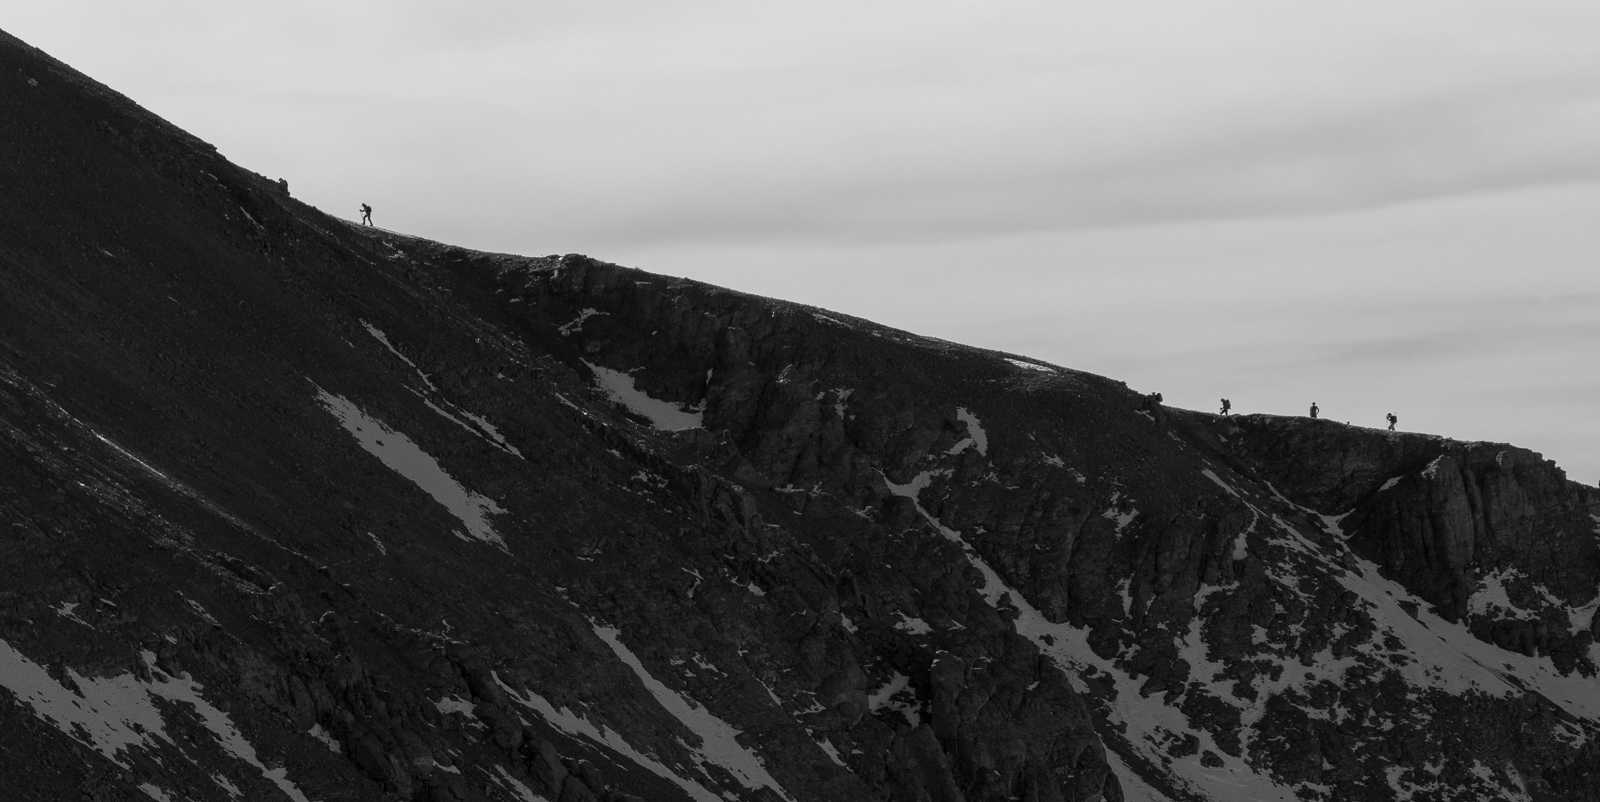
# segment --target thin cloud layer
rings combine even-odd
[[[128,89],[248,161],[287,175],[304,196],[338,211],[365,197],[408,227],[503,247],[576,240],[597,244],[680,238],[785,242],[906,242],[1085,227],[1348,210],[1447,195],[1600,177],[1600,87],[1595,84],[1600,13],[1558,4],[1350,3],[1327,9],[1268,3],[1154,4],[823,3],[757,8],[735,3],[603,3],[556,7],[508,3],[276,4],[269,12],[169,0],[156,15],[107,3],[64,2],[22,12],[20,33],[36,27],[107,66],[98,72],[152,85]],[[174,46],[150,48],[151,17],[170,29]]]

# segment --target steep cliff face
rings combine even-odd
[[[1404,790],[1474,795],[1516,793],[1528,776],[1569,771],[1588,739],[1594,585],[1595,491],[1566,481],[1556,467],[1521,449],[1269,416],[1226,417],[1148,408],[1120,384],[1016,358],[972,351],[782,304],[761,318],[737,317],[720,291],[663,280],[574,257],[538,262],[482,257],[523,311],[608,323],[568,335],[568,348],[628,371],[653,396],[703,408],[707,426],[724,434],[738,453],[723,463],[744,485],[788,494],[797,513],[812,514],[837,501],[901,530],[912,527],[955,543],[978,573],[966,579],[1075,680],[1144,795],[1229,797],[1237,789],[1265,798],[1389,798]],[[1521,721],[1530,716],[1570,721],[1529,735]],[[947,622],[942,606],[920,601],[920,621]],[[1494,647],[1528,660],[1510,669]],[[683,322],[712,315],[704,329]]]
[[[1593,599],[1600,570],[1600,540],[1596,536],[1600,496],[1594,489],[1568,480],[1559,467],[1534,452],[1503,444],[1455,442],[1429,436],[1355,429],[1328,422],[1288,421],[1253,416],[1237,419],[1244,431],[1239,443],[1253,465],[1291,498],[1326,514],[1341,514],[1353,548],[1430,604],[1448,621],[1469,620],[1495,643],[1525,654],[1559,653],[1558,663],[1590,662],[1588,627],[1575,628],[1557,611],[1561,606],[1580,608]],[[1517,599],[1501,598],[1497,589],[1481,596],[1480,585],[1505,586]],[[1526,617],[1504,614],[1522,608],[1540,613]],[[1498,616],[1485,608],[1501,607]]]
[[[1575,799],[1592,797],[1600,705],[1594,649],[1600,495],[1523,449],[1267,416],[1222,417],[1154,407],[1121,383],[1028,359],[932,340],[836,314],[571,256],[530,258],[480,253],[344,223],[294,201],[284,190],[18,41],[0,35],[0,140],[15,157],[0,166],[0,798],[549,800],[892,800]]]

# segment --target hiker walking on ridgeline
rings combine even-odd
[[[1388,431],[1394,431],[1398,420],[1397,416],[1392,412],[1385,415],[1388,422]]]
[[[1144,396],[1142,408],[1157,426],[1165,426],[1166,418],[1166,412],[1162,405],[1164,400],[1161,392],[1152,392]]]
[[[1166,415],[1162,407],[1163,397],[1161,393],[1157,392],[1152,392],[1142,396],[1140,407],[1141,412],[1148,413],[1152,420],[1159,424]]]
[[[1316,402],[1312,402],[1309,412],[1311,418],[1314,419],[1318,418],[1319,408]]]
[[[1225,416],[1229,415],[1231,408],[1231,404],[1230,400],[1226,398],[1221,398],[1221,415]]]
[[[360,206],[360,210],[362,214],[362,224],[369,226],[372,226],[371,215],[372,209],[368,204],[362,203]]]

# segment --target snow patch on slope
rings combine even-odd
[[[145,682],[132,674],[101,678],[84,677],[69,667],[64,670],[69,686],[57,681],[43,668],[0,639],[0,685],[8,689],[18,703],[31,708],[35,716],[50,723],[70,737],[95,750],[120,767],[128,768],[124,753],[129,749],[160,747],[159,741],[183,750],[165,731],[165,721],[153,698],[187,704],[226,752],[254,767],[294,802],[309,802],[287,776],[286,768],[268,769],[258,760],[253,747],[241,734],[227,714],[217,709],[200,695],[203,685],[187,677],[173,678],[155,666],[155,653],[142,650],[141,657],[153,679]]]
[[[1530,657],[1481,641],[1460,624],[1447,622],[1432,611],[1430,605],[1391,580],[1382,577],[1376,564],[1358,559],[1359,574],[1353,571],[1340,577],[1341,584],[1365,598],[1381,628],[1394,632],[1417,662],[1402,669],[1413,685],[1438,687],[1454,695],[1473,689],[1496,696],[1520,694],[1523,688],[1537,692],[1576,716],[1600,722],[1600,681],[1575,673],[1563,677],[1548,657]],[[1417,611],[1412,615],[1399,605],[1402,601]]]
[[[433,701],[435,708],[442,714],[455,714],[470,717],[475,715],[475,706],[473,702],[461,699],[455,696],[451,696],[442,699]]]
[[[489,516],[506,512],[490,499],[467,490],[457,482],[429,455],[407,438],[367,415],[348,400],[318,388],[320,401],[358,441],[363,449],[377,457],[388,467],[420,487],[459,519],[473,538],[505,547],[504,541],[489,522]]]
[[[433,385],[429,377],[411,360],[403,354],[393,345],[384,332],[362,319],[361,324],[369,334],[387,349],[393,355],[409,366],[419,377],[428,389],[436,392],[437,388]]]
[[[504,451],[514,456],[522,457],[521,453],[504,439],[494,427],[481,417],[468,413],[446,400],[445,403],[476,424],[476,428],[453,413],[435,404],[425,396],[418,393],[426,406],[436,413],[478,437],[482,438]],[[411,367],[429,391],[437,395],[443,396],[427,375],[416,364],[395,348],[384,332],[362,319],[362,326],[393,355]]]
[[[131,747],[150,745],[155,737],[171,743],[172,739],[164,732],[164,722],[141,682],[130,674],[106,678],[87,678],[68,667],[64,671],[76,693],[52,677],[43,667],[28,658],[0,639],[0,683],[21,703],[31,707],[37,717],[48,721],[70,737],[97,751],[118,765],[127,768],[121,753]]]
[[[1115,522],[1115,534],[1120,536],[1126,528],[1139,514],[1138,509],[1130,509],[1125,512],[1120,511],[1114,507],[1106,510],[1101,517]]]
[[[832,762],[842,768],[849,768],[842,758],[836,747],[825,737],[817,740],[818,745],[829,757]]]
[[[868,706],[870,711],[875,712],[886,708],[900,713],[912,728],[920,727],[922,720],[922,709],[909,685],[910,677],[900,672],[895,672],[885,684],[868,695]],[[910,696],[909,700],[895,701],[903,695]]]
[[[594,373],[599,387],[614,401],[636,414],[649,420],[656,429],[663,431],[679,431],[703,427],[703,412],[691,411],[671,402],[655,399],[635,387],[634,378],[626,373],[601,367],[585,361],[585,365]]]
[[[520,458],[522,454],[503,437],[495,427],[482,417],[458,408],[461,413],[470,420],[481,430],[478,434],[485,434],[498,446],[509,453]]]
[[[506,771],[503,766],[496,764],[494,768],[498,775],[490,778],[514,796],[520,802],[549,802],[546,798],[533,792],[528,786]]]
[[[566,337],[581,330],[585,321],[594,316],[608,314],[592,308],[584,308],[576,318],[557,328],[561,336]]]
[[[162,789],[152,783],[146,782],[139,785],[138,789],[157,802],[173,802],[172,798]]]
[[[1367,611],[1381,632],[1388,631],[1404,645],[1398,652],[1412,660],[1399,670],[1413,686],[1437,688],[1456,696],[1473,690],[1496,696],[1519,694],[1525,690],[1537,692],[1576,716],[1600,722],[1600,679],[1587,678],[1578,673],[1562,676],[1548,657],[1529,657],[1479,640],[1463,624],[1447,622],[1432,611],[1432,606],[1399,584],[1382,576],[1376,563],[1352,556],[1356,570],[1340,573],[1337,581],[1366,601]],[[1342,516],[1320,516],[1328,532],[1343,540]],[[1375,648],[1369,643],[1360,648]]]
[[[1525,620],[1536,618],[1536,613],[1519,607],[1510,600],[1505,584],[1506,580],[1514,580],[1521,577],[1521,572],[1512,566],[1498,571],[1489,573],[1479,579],[1479,588],[1469,597],[1468,608],[1472,615],[1484,615],[1494,611],[1502,613],[1499,617]]]
[[[1227,754],[1207,731],[1191,726],[1186,716],[1158,695],[1147,697],[1140,694],[1141,682],[1118,669],[1111,661],[1100,658],[1088,646],[1088,631],[1050,621],[1017,591],[1006,584],[996,571],[970,546],[959,532],[945,525],[923,508],[917,495],[932,483],[934,472],[923,472],[904,486],[885,481],[891,493],[911,498],[918,512],[943,535],[961,547],[969,563],[980,572],[984,581],[978,592],[993,606],[999,607],[1004,598],[1019,612],[1013,624],[1017,632],[1030,640],[1065,671],[1079,693],[1089,693],[1078,674],[1091,667],[1105,673],[1115,684],[1115,699],[1109,712],[1113,722],[1126,725],[1127,743],[1154,767],[1165,766],[1174,782],[1213,799],[1243,802],[1294,802],[1298,794],[1253,771],[1243,760]],[[1160,747],[1164,734],[1191,733],[1200,741],[1201,753],[1174,759]],[[1200,755],[1210,751],[1225,764],[1219,768],[1202,765]]]
[[[241,734],[228,715],[210,704],[199,693],[203,686],[189,678],[187,674],[180,678],[171,677],[155,666],[156,656],[152,651],[141,651],[141,657],[153,675],[163,681],[151,683],[148,687],[151,693],[171,701],[188,704],[217,739],[223,749],[238,759],[256,768],[266,778],[275,784],[288,797],[296,802],[309,801],[288,778],[286,768],[268,769],[258,758],[254,748]]]
[[[568,735],[581,736],[612,751],[626,759],[677,786],[696,802],[723,802],[721,797],[698,783],[680,776],[653,758],[638,751],[619,734],[609,728],[597,727],[585,718],[564,707],[558,711],[540,695],[531,691],[518,691],[505,684],[496,674],[491,673],[496,682],[513,700],[535,712],[547,722]]]
[[[884,481],[889,492],[894,495],[911,499],[917,503],[917,508],[921,511],[920,502],[918,498],[921,491],[927,488],[935,477],[949,475],[953,472],[947,468],[934,471],[925,471],[921,472],[906,484],[896,484],[885,477]],[[932,522],[933,519],[925,512],[921,513]]]
[[[907,616],[903,613],[900,613],[900,620],[893,624],[894,629],[913,635],[923,635],[928,634],[932,631],[932,627],[925,621],[919,617],[913,617]]]
[[[59,616],[68,619],[93,630],[95,627],[75,614],[75,609],[81,605],[75,602],[67,602],[63,601],[59,607],[51,609]]]
[[[1231,556],[1234,561],[1244,560],[1248,555],[1248,536],[1253,533],[1260,519],[1260,514],[1251,506],[1252,519],[1249,525],[1236,536]],[[1196,604],[1198,610],[1198,600]]]
[[[957,407],[957,417],[965,426],[968,436],[955,444],[947,451],[948,455],[957,455],[963,452],[967,447],[975,447],[980,455],[987,456],[988,442],[987,435],[976,416],[963,407]]]
[[[1055,369],[1046,365],[1030,362],[1005,357],[1005,361],[1016,367],[1036,371],[1047,373],[1054,373]]]
[[[1219,477],[1216,473],[1209,469],[1204,469],[1200,472],[1228,493],[1236,498],[1242,498],[1237,490]]]
[[[1108,748],[1105,752],[1105,759],[1120,783],[1124,802],[1170,802],[1169,797],[1161,793],[1147,783],[1140,777],[1113,751]]]
[[[785,799],[793,802],[793,798],[771,777],[758,755],[738,743],[736,736],[741,732],[693,701],[667,687],[649,673],[636,656],[620,640],[620,630],[608,627],[595,627],[595,632],[631,669],[661,705],[701,740],[696,761],[708,761],[726,769],[747,789],[769,788]]]
[[[834,409],[837,417],[842,420],[846,419],[846,403],[853,393],[853,388],[836,388],[831,391],[835,394]]]
[[[243,797],[242,791],[225,776],[218,774],[213,774],[212,779],[216,784],[235,798]]]
[[[944,537],[958,544],[982,577],[977,589],[990,604],[1016,608],[1015,628],[1063,667],[1081,692],[1089,691],[1077,675],[1104,672],[1114,689],[1108,714],[1113,724],[1122,725],[1132,757],[1162,773],[1180,788],[1216,800],[1293,800],[1326,786],[1281,786],[1248,766],[1256,723],[1262,718],[1268,700],[1299,686],[1340,681],[1349,667],[1383,658],[1412,688],[1434,688],[1455,696],[1479,693],[1495,696],[1537,692],[1578,717],[1600,721],[1600,681],[1577,674],[1562,676],[1548,657],[1526,657],[1477,639],[1462,625],[1444,621],[1402,586],[1383,578],[1373,563],[1339,552],[1356,569],[1347,572],[1327,549],[1278,515],[1265,513],[1210,469],[1205,476],[1254,512],[1251,522],[1233,543],[1236,559],[1246,555],[1246,538],[1264,517],[1277,525],[1264,542],[1288,548],[1296,561],[1307,561],[1362,599],[1356,603],[1378,632],[1337,659],[1327,647],[1303,665],[1289,664],[1278,677],[1254,677],[1255,701],[1241,700],[1223,679],[1225,664],[1208,659],[1199,618],[1179,642],[1180,656],[1192,666],[1191,680],[1241,713],[1243,757],[1229,756],[1206,730],[1191,723],[1178,707],[1160,696],[1141,696],[1142,681],[1094,654],[1088,645],[1087,632],[1049,621],[977,554],[960,533],[929,514],[918,497],[942,472],[923,472],[902,485],[885,480],[889,493],[912,499],[918,512]],[[1210,752],[1223,761],[1220,769],[1202,765],[1197,754],[1175,759],[1166,746],[1175,734],[1197,737],[1201,755]],[[1316,515],[1333,542],[1345,541],[1341,516]],[[1305,595],[1298,577],[1286,567],[1268,573],[1290,591]],[[1329,710],[1307,709],[1308,716],[1338,720],[1354,713],[1337,707]],[[1426,778],[1421,786],[1401,781],[1405,792],[1418,793],[1428,789]],[[887,686],[872,696],[879,705],[888,705]],[[1496,608],[1499,595],[1474,601]],[[1591,610],[1569,611],[1576,620]],[[1505,577],[1491,577],[1487,587]]]
[[[328,731],[322,728],[320,724],[314,724],[308,733],[335,754],[342,754],[342,749],[339,743],[332,736]]]

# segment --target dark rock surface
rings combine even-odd
[[[0,799],[813,800],[1594,799],[1600,693],[1593,647],[1600,576],[1600,495],[1526,449],[1273,416],[1216,416],[1161,407],[1111,379],[904,333],[857,319],[568,255],[531,258],[471,251],[334,220],[34,48],[0,34],[0,460]]]

